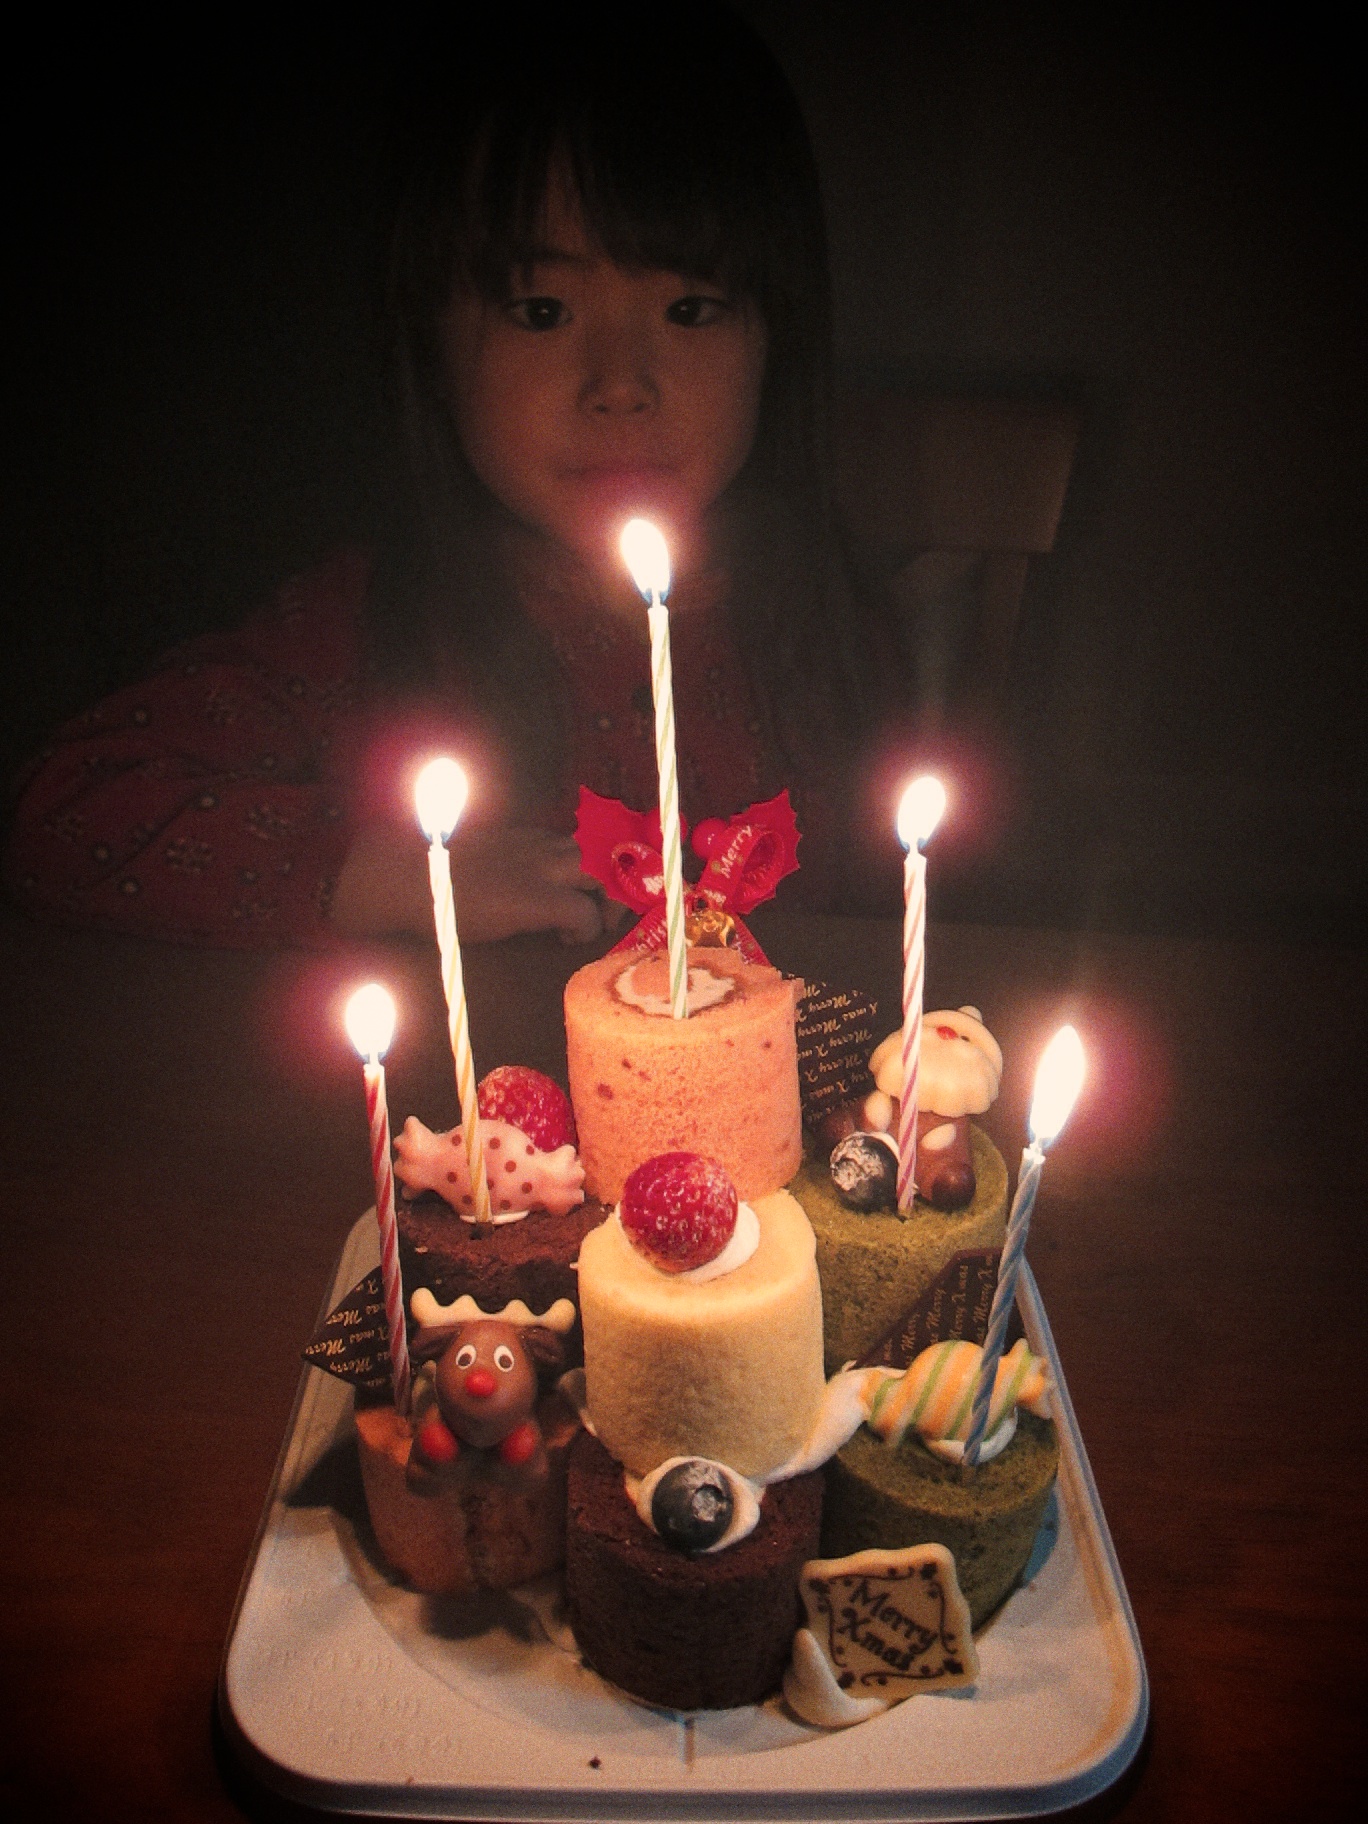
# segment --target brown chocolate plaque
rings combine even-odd
[[[812,982],[798,1005],[796,1026],[799,1082],[804,1121],[813,1126],[830,1111],[869,1092],[874,1087],[868,1064],[878,1025],[878,1003],[860,991],[839,989],[820,982]]]
[[[907,1368],[926,1347],[945,1341],[960,1340],[983,1344],[996,1285],[999,1256],[997,1250],[973,1250],[957,1253],[917,1301],[862,1357],[857,1366],[887,1366],[897,1369]],[[1014,1306],[1008,1325],[1006,1347],[1024,1332],[1019,1315]]]
[[[378,1266],[359,1282],[320,1323],[314,1335],[303,1351],[304,1360],[362,1388],[379,1392],[391,1387],[391,1367],[381,1273]]]

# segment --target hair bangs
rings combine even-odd
[[[548,205],[559,186],[566,204],[579,216],[587,239],[618,265],[670,271],[759,300],[766,289],[761,224],[765,199],[756,194],[749,167],[690,136],[669,138],[648,130],[648,122],[606,109],[556,110],[514,120],[505,115],[487,122],[465,203],[451,275],[492,300],[506,299],[514,280],[548,250]]]

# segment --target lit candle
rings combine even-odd
[[[918,1080],[924,991],[926,864],[922,850],[938,824],[947,804],[944,788],[936,778],[927,774],[913,781],[903,793],[897,815],[897,833],[907,852],[904,875],[902,1081],[899,1127],[897,1202],[900,1212],[912,1213],[915,1191]]]
[[[1028,1120],[1029,1144],[1024,1150],[998,1272],[963,1459],[970,1468],[976,1465],[984,1436],[993,1389],[1045,1157],[1045,1150],[1061,1131],[1073,1107],[1084,1079],[1085,1063],[1081,1040],[1072,1025],[1058,1031],[1040,1058]]]
[[[651,674],[654,708],[671,1004],[673,1018],[687,1017],[688,977],[683,888],[682,859],[668,611],[664,603],[670,587],[669,553],[662,534],[651,522],[638,518],[630,520],[622,532],[619,549],[638,589],[647,602],[651,645]]]
[[[380,1237],[382,1277],[395,1408],[401,1413],[408,1413],[411,1381],[399,1257],[390,1136],[384,1071],[381,1060],[392,1042],[396,1017],[393,999],[381,985],[372,983],[354,992],[345,1009],[345,1023],[350,1040],[362,1059],[377,1217]]]
[[[429,841],[429,870],[436,932],[440,953],[464,1143],[477,1223],[492,1223],[492,1210],[485,1170],[477,1100],[477,1085],[469,1034],[468,1016],[450,870],[450,859],[445,845],[460,820],[469,794],[464,770],[453,760],[442,757],[427,764],[417,778],[415,793],[418,821]]]

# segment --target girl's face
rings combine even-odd
[[[617,541],[622,524],[636,512],[655,517],[665,531],[677,567],[686,568],[697,549],[703,516],[741,470],[754,439],[766,354],[766,326],[752,306],[730,299],[724,288],[663,271],[619,267],[588,239],[577,207],[553,186],[546,210],[545,245],[530,268],[517,273],[508,303],[493,303],[460,288],[442,324],[444,364],[458,434],[473,471],[521,521],[552,536],[597,570],[620,575]]]

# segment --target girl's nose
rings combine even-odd
[[[629,326],[615,326],[598,334],[586,349],[586,367],[580,401],[584,408],[600,415],[635,414],[653,411],[660,403],[649,339],[634,333]]]
[[[472,1398],[481,1399],[492,1397],[496,1389],[496,1380],[491,1371],[483,1367],[477,1366],[471,1368],[466,1375],[464,1382],[464,1393]]]

